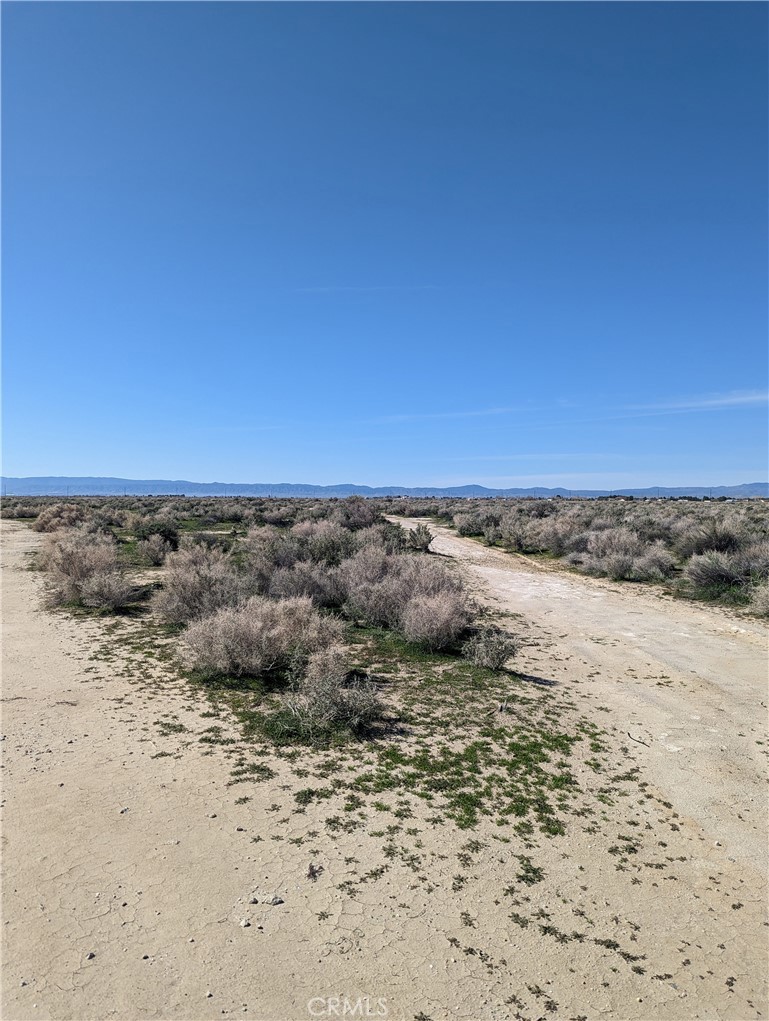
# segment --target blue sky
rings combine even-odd
[[[272,3],[3,3],[3,325],[4,473],[317,483],[607,486],[739,483],[767,478],[767,6],[755,3],[270,4]]]

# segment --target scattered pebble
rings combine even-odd
[[[244,928],[249,927],[251,926],[251,922],[246,918],[242,918],[240,922],[240,926]]]
[[[120,810],[120,814],[124,814],[128,812],[129,811],[128,807],[125,807]]]
[[[95,952],[89,952],[87,955],[87,960],[93,960],[96,956]]]
[[[211,813],[208,817],[211,819],[213,819],[217,818],[217,814],[215,813]]]

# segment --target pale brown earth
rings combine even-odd
[[[504,889],[516,872],[511,850],[485,821],[475,832],[431,825],[420,805],[409,824],[419,828],[420,869],[391,861],[386,876],[343,894],[339,882],[382,864],[381,844],[369,830],[310,838],[333,809],[321,802],[293,815],[291,790],[311,781],[296,781],[287,761],[270,761],[278,776],[260,785],[229,786],[232,765],[221,746],[201,745],[207,707],[161,662],[130,652],[121,638],[131,626],[41,610],[42,577],[26,568],[40,538],[23,525],[3,522],[3,985],[2,1019],[212,1019],[232,1015],[277,1021],[339,1016],[500,1021],[504,1019],[746,1019],[767,1017],[765,750],[766,630],[761,624],[631,589],[541,570],[440,530],[433,548],[458,559],[480,598],[526,619],[512,625],[527,640],[517,668],[576,693],[585,712],[633,737],[627,759],[645,772],[657,795],[607,810],[607,828],[632,815],[648,838],[638,870],[619,871],[602,836],[574,827],[536,852],[548,878],[528,890],[524,912],[536,909],[567,932],[575,928],[611,937],[641,958],[643,975],[595,941],[559,943],[536,928],[513,925]],[[472,835],[480,841],[462,890],[452,891],[457,851]],[[306,878],[310,860],[324,867],[316,882]],[[163,722],[182,721],[184,732],[163,733]],[[320,997],[347,997],[357,1013]]]
[[[557,565],[490,548],[433,523],[431,550],[459,562],[478,599],[490,607],[522,615],[522,628],[517,629],[526,644],[520,663],[529,672],[558,680],[565,676],[587,697],[611,709],[614,720],[634,739],[645,742],[638,755],[638,764],[681,813],[695,820],[712,839],[720,841],[730,855],[767,878],[767,748],[767,711],[769,699],[769,628],[759,620],[726,609],[673,599],[654,586],[610,582],[571,573]],[[415,527],[418,519],[397,519],[406,527]]]

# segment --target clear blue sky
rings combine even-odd
[[[767,293],[767,5],[759,3],[285,3],[95,3],[3,3],[4,472],[268,482],[607,486],[734,483],[766,479]]]

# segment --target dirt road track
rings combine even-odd
[[[431,522],[432,551],[457,561],[477,599],[491,608],[521,615],[521,623],[509,625],[526,643],[516,665],[524,672],[578,688],[584,697],[599,702],[642,748],[645,770],[680,813],[692,817],[735,858],[767,874],[767,675],[769,630],[764,623],[718,608],[671,599],[655,588],[588,578],[490,548]],[[407,527],[415,527],[419,519],[398,519]]]

